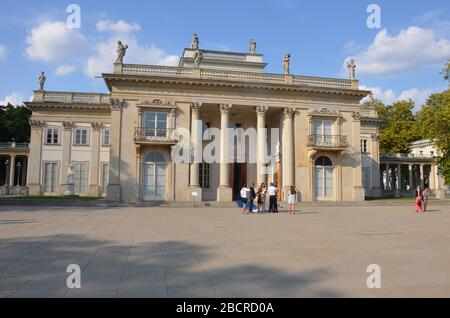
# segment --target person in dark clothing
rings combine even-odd
[[[256,196],[256,193],[254,188],[254,184],[253,182],[250,186],[249,191],[249,195],[247,205],[247,209],[249,212],[253,212],[253,202]]]

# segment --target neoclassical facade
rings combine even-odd
[[[148,201],[231,201],[237,198],[242,184],[272,182],[280,189],[280,195],[283,200],[290,185],[295,185],[305,201],[327,200],[332,201],[362,201],[365,196],[375,196],[381,194],[378,145],[379,121],[374,109],[361,109],[360,100],[371,92],[359,89],[357,80],[314,77],[289,74],[288,70],[283,74],[266,73],[262,54],[227,52],[186,48],[177,67],[124,64],[122,51],[112,73],[102,74],[109,93],[101,94],[67,92],[35,91],[33,101],[26,104],[33,110],[31,121],[32,128],[28,170],[28,183],[30,194],[63,194],[68,165],[72,164],[75,170],[75,188],[78,195],[104,196],[113,201],[133,202]],[[181,129],[190,132],[187,143],[195,149],[205,150],[216,141],[219,162],[179,162],[173,159],[173,149],[186,137],[177,132]],[[242,146],[247,150],[237,159],[235,141],[241,138],[250,140]],[[240,129],[244,134],[229,138],[225,128]],[[256,161],[249,160],[249,149],[256,149]],[[208,131],[213,128],[220,129],[220,136],[210,136]],[[246,132],[252,129],[256,131],[256,139],[247,138]],[[266,155],[272,158],[270,165],[261,159]],[[274,130],[279,132],[273,144]],[[195,129],[200,120],[202,129]],[[230,153],[236,160],[229,162]]]

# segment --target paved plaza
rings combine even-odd
[[[242,216],[237,208],[113,208],[0,207],[0,297],[398,297],[450,297],[450,205],[436,205],[427,213],[415,214],[412,206],[317,207],[303,207],[300,213],[291,216],[286,213]],[[381,289],[368,289],[366,283],[368,275],[366,269],[369,264],[381,265]],[[68,289],[66,267],[70,264],[78,264],[81,269],[81,289]]]

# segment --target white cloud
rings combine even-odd
[[[450,55],[450,41],[446,38],[437,36],[433,30],[425,29],[416,26],[412,26],[405,30],[401,30],[399,34],[395,36],[389,35],[386,29],[381,30],[376,36],[373,42],[363,51],[355,55],[357,66],[357,73],[363,75],[378,75],[397,74],[407,72],[422,67],[430,65],[443,63]],[[345,69],[345,61],[343,67]]]
[[[77,69],[77,67],[72,65],[62,65],[58,66],[54,73],[58,76],[64,76],[72,73],[76,71]]]
[[[26,49],[26,55],[33,60],[40,60],[50,62],[60,61],[70,57],[82,54],[87,48],[87,41],[84,35],[83,35],[76,29],[67,28],[66,24],[62,22],[51,22],[47,21],[30,30],[26,40],[28,46]]]
[[[22,105],[25,99],[24,97],[24,93],[20,92],[12,92],[10,95],[6,96],[5,97],[3,100],[0,100],[0,105],[6,105],[9,103],[13,105]]]
[[[369,87],[364,85],[360,85],[360,89],[364,90],[368,90],[372,91],[374,98],[381,100],[384,104],[390,104],[396,101],[412,99],[415,103],[415,107],[414,111],[419,110],[425,103],[428,97],[439,90],[413,88],[401,91],[399,94],[396,94],[394,90],[390,89],[385,90],[378,86],[376,87]],[[367,97],[361,101],[363,102],[367,100]]]
[[[105,72],[111,72],[116,58],[117,41],[120,40],[125,44],[129,46],[124,59],[125,63],[165,65],[173,66],[178,65],[179,57],[175,55],[169,55],[163,50],[153,45],[149,47],[140,45],[136,37],[130,34],[126,34],[123,32],[113,32],[110,38],[103,42],[98,43],[95,48],[95,54],[89,57],[86,63],[84,70],[85,74],[91,77],[93,77]],[[112,23],[113,25],[117,25],[118,23]],[[129,24],[123,21],[123,23],[128,25]],[[125,30],[126,28],[121,29]]]
[[[6,46],[1,44],[0,44],[0,60],[4,59],[6,56],[6,51],[7,53]]]
[[[129,33],[133,31],[137,31],[141,29],[140,25],[137,23],[130,23],[123,21],[125,20],[120,20],[115,23],[108,20],[102,20],[97,22],[96,27],[97,31],[102,32],[108,32],[125,33]]]

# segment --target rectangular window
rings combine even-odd
[[[44,174],[43,172],[44,178],[44,192],[47,193],[56,193],[57,189],[57,183],[58,167],[57,163],[51,162],[53,163],[45,163],[44,166]]]
[[[75,174],[74,178],[75,188],[75,193],[78,194],[86,193],[87,185],[87,179],[88,175],[87,174],[87,170],[88,166],[87,163],[74,163],[73,166],[74,166]]]
[[[102,143],[103,146],[109,146],[110,144],[110,131],[109,129],[105,129],[103,132],[103,136]]]
[[[88,143],[88,129],[86,128],[78,128],[75,130],[74,139],[74,144],[77,145],[87,145]]]
[[[59,144],[59,129],[57,128],[47,128],[46,143],[47,144]]]
[[[199,183],[201,188],[206,188],[204,189],[210,188],[210,164],[206,163],[200,163],[199,166]]]
[[[168,112],[145,112],[143,118],[143,127],[145,130],[145,136],[152,136],[165,137],[167,134],[167,128]]]
[[[366,139],[361,139],[361,152],[364,153],[368,153],[368,140]]]
[[[109,165],[107,164],[103,164],[102,167],[101,181],[102,191],[103,194],[106,194],[107,184],[108,186],[109,180]]]

